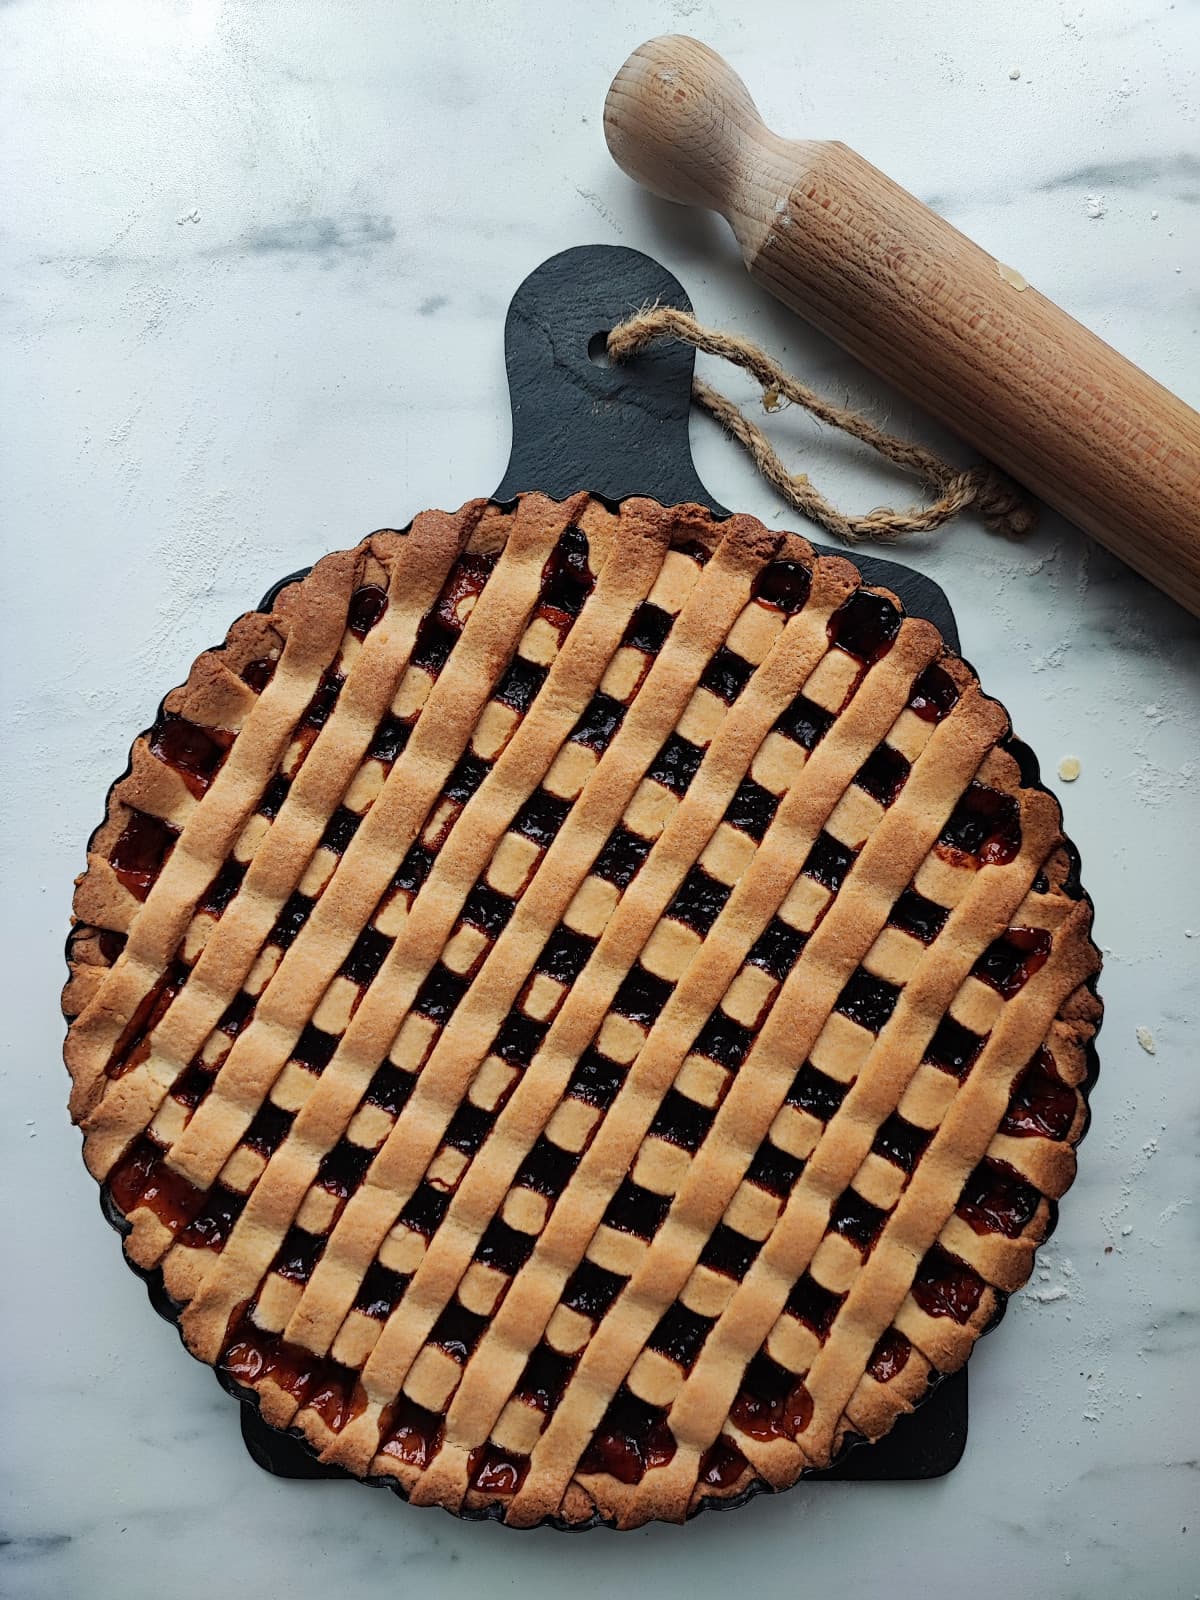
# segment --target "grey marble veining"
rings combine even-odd
[[[509,294],[540,259],[575,242],[625,242],[658,256],[684,281],[703,319],[754,336],[808,379],[947,450],[954,442],[748,283],[725,226],[642,196],[610,164],[599,125],[607,79],[641,37],[681,29],[708,39],[736,63],[780,131],[846,139],[1195,405],[1200,403],[1200,11],[1195,0],[1018,0],[1004,7],[868,0],[539,7],[225,0],[12,0],[0,9],[4,93],[3,396],[5,961],[8,1015],[0,1144],[6,1337],[0,1593],[16,1600],[194,1598],[239,1589],[269,1597],[518,1594],[805,1594],[1186,1599],[1200,1592],[1200,1483],[1196,1025],[1200,1017],[1198,624],[1055,517],[1019,546],[991,538],[971,519],[911,545],[905,558],[942,582],[957,609],[965,652],[1042,758],[1081,848],[1107,959],[1101,1077],[1078,1179],[1033,1281],[972,1360],[972,1431],[964,1463],[945,1481],[918,1485],[813,1485],[686,1528],[573,1538],[461,1524],[356,1486],[281,1484],[255,1469],[237,1439],[236,1409],[152,1312],[102,1219],[65,1115],[57,1000],[71,880],[109,784],[163,692],[273,579],[374,528],[490,490],[508,458],[501,329]],[[815,481],[848,508],[906,496],[889,472],[792,412],[767,424]],[[702,418],[692,429],[700,474],[723,502],[777,521],[786,515],[733,447]],[[1068,753],[1083,763],[1072,787],[1052,776]],[[739,375],[719,373],[729,393],[751,399]]]

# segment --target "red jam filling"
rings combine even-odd
[[[923,720],[934,723],[940,722],[955,705],[959,697],[959,692],[949,674],[940,666],[930,665],[918,678],[908,701],[908,708]]]
[[[748,1367],[743,1387],[730,1409],[730,1419],[742,1433],[762,1443],[782,1439],[794,1440],[809,1425],[813,1412],[813,1401],[803,1381],[761,1352]]]
[[[110,863],[118,879],[128,891],[141,901],[145,900],[179,834],[178,829],[156,817],[135,808],[130,808],[128,820],[110,855]]]
[[[859,588],[832,616],[827,627],[831,642],[869,665],[878,660],[891,648],[899,630],[901,617],[892,601]]]
[[[906,1366],[912,1347],[904,1335],[894,1328],[884,1333],[877,1342],[866,1370],[876,1382],[885,1383],[896,1377]]]
[[[917,1303],[928,1316],[947,1317],[961,1324],[967,1323],[977,1308],[984,1289],[984,1281],[964,1262],[935,1244],[926,1255],[919,1266],[913,1285],[913,1294]]]
[[[168,714],[154,726],[149,735],[150,748],[155,757],[178,772],[191,793],[199,797],[206,791],[224,759],[233,740],[233,735],[204,728],[184,718]]]
[[[497,557],[493,554],[479,554],[467,553],[460,557],[451,571],[435,605],[432,615],[444,626],[458,632],[464,627],[474,603],[486,584],[495,566]]]
[[[471,1487],[479,1492],[507,1496],[515,1494],[523,1485],[529,1469],[529,1457],[502,1450],[489,1442],[471,1452],[468,1465],[468,1476]]]
[[[251,1387],[269,1379],[296,1399],[300,1405],[315,1409],[332,1432],[337,1432],[365,1409],[366,1395],[358,1381],[358,1374],[326,1357],[319,1357],[304,1348],[284,1341],[281,1335],[257,1328],[248,1312],[239,1319],[217,1366],[238,1382]]]
[[[377,624],[388,604],[386,591],[378,585],[362,586],[352,594],[348,612],[347,625],[350,632],[361,639]]]
[[[699,1482],[706,1487],[719,1490],[725,1490],[733,1486],[742,1476],[748,1464],[745,1457],[725,1435],[721,1435],[705,1453],[700,1462]]]
[[[138,1004],[130,1020],[117,1040],[109,1059],[106,1070],[110,1078],[120,1077],[138,1063],[135,1057],[134,1046],[154,1030],[187,979],[189,970],[182,962],[174,962]]]
[[[420,1407],[403,1394],[384,1411],[381,1421],[380,1436],[382,1440],[381,1453],[395,1458],[419,1470],[424,1469],[440,1447],[444,1426],[444,1417]]]
[[[1041,1197],[1037,1189],[1023,1180],[1018,1172],[1008,1164],[986,1158],[975,1169],[966,1182],[956,1210],[958,1215],[980,1234],[998,1232],[1009,1238],[1017,1238],[1036,1214]]]
[[[164,1164],[164,1150],[147,1137],[143,1137],[132,1146],[111,1171],[107,1179],[107,1186],[115,1204],[127,1218],[138,1207],[148,1208],[175,1235],[201,1211],[207,1197],[206,1192],[196,1188]]]
[[[770,563],[760,571],[753,585],[754,597],[762,603],[787,614],[793,614],[802,609],[807,600],[811,582],[811,572],[801,561],[781,560]]]
[[[980,956],[972,970],[973,975],[993,988],[1006,999],[1014,996],[1045,963],[1050,953],[1052,941],[1050,930],[1038,928],[1016,927],[1009,929]]]
[[[940,834],[937,846],[938,852],[954,861],[972,857],[982,866],[1007,864],[1017,856],[1021,842],[1019,802],[1013,797],[974,780],[961,796]]]
[[[581,1459],[579,1470],[584,1473],[606,1472],[625,1484],[639,1483],[646,1472],[669,1462],[676,1452],[676,1441],[667,1424],[664,1412],[641,1401],[628,1390],[622,1387],[612,1402]]]
[[[1076,1091],[1059,1077],[1053,1055],[1043,1046],[1016,1082],[1000,1131],[1005,1134],[1018,1137],[1041,1136],[1060,1141],[1066,1137],[1075,1119],[1077,1104]]]
[[[273,676],[278,663],[278,658],[265,657],[253,660],[245,664],[241,672],[242,680],[255,692],[261,694]]]

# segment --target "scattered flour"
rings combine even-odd
[[[1156,1054],[1156,1041],[1152,1032],[1148,1027],[1140,1026],[1136,1030],[1137,1041],[1142,1049],[1148,1054],[1152,1055]]]
[[[1105,216],[1107,209],[1106,199],[1100,195],[1090,195],[1085,197],[1085,210],[1089,219],[1096,220]]]

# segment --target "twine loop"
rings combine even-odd
[[[831,504],[802,473],[789,473],[766,435],[735,404],[698,377],[693,378],[692,397],[746,449],[760,472],[794,508],[849,544],[868,538],[886,543],[939,527],[963,510],[973,507],[991,531],[1021,538],[1033,528],[1037,514],[1032,500],[1014,481],[990,463],[982,462],[965,469],[956,468],[916,443],[886,432],[860,413],[827,400],[790,375],[751,341],[704,327],[692,315],[672,307],[656,306],[643,310],[611,330],[607,339],[608,355],[617,362],[628,359],[660,338],[672,337],[727,360],[751,374],[762,387],[764,408],[774,412],[784,401],[799,405],[814,417],[866,443],[897,466],[921,479],[937,497],[930,504],[899,511],[884,506],[857,517],[848,517]]]

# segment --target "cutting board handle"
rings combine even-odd
[[[627,173],[664,198],[718,210],[730,221],[752,277],[1194,613],[1200,614],[1200,416],[1032,287],[846,146],[832,141],[788,141],[766,128],[742,80],[714,50],[686,36],[663,36],[640,47],[617,73],[605,105],[605,130],[612,155]]]

